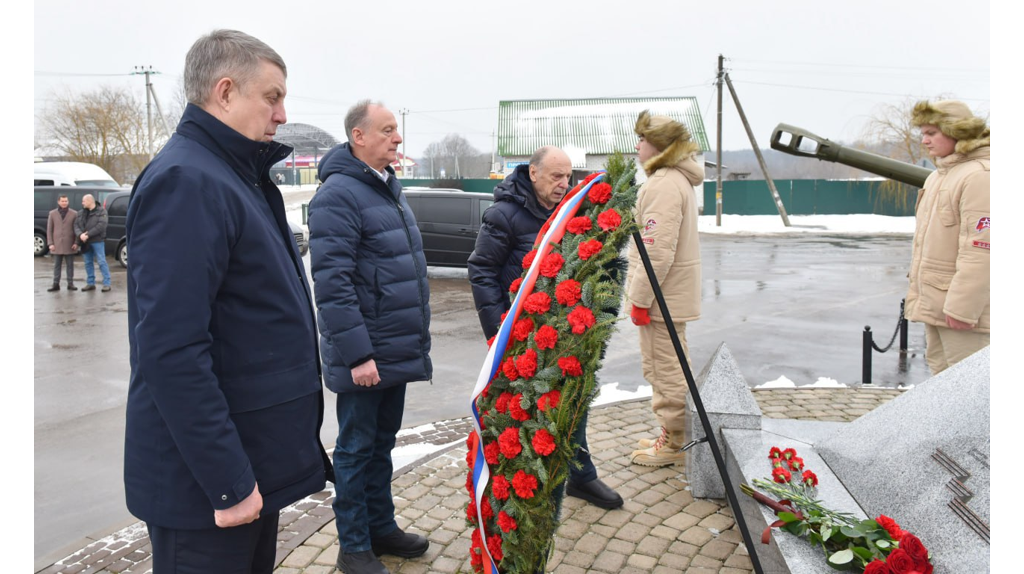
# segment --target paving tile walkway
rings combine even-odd
[[[600,477],[626,499],[623,508],[608,511],[567,496],[549,570],[564,574],[656,574],[686,572],[692,574],[748,574],[752,566],[730,509],[724,499],[695,499],[689,494],[683,466],[653,468],[631,465],[628,458],[639,437],[653,435],[655,425],[648,398],[595,407],[589,417],[588,440]],[[438,422],[419,434],[402,433],[397,446],[429,443],[440,449],[395,473],[392,483],[399,527],[426,535],[432,544],[425,555],[411,560],[385,556],[384,563],[394,574],[449,574],[473,572],[468,559],[471,533],[465,519],[466,448],[462,441],[471,427],[468,419]],[[282,511],[278,541],[278,574],[333,574],[338,550],[337,533],[331,508],[332,492],[326,489]],[[752,391],[766,417],[849,422],[900,394],[901,390],[863,388],[765,389]],[[68,573],[142,574],[152,570],[145,527],[139,523],[92,544],[40,572],[45,574]]]

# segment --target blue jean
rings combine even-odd
[[[83,262],[85,267],[88,285],[95,285],[95,275],[93,262],[94,258],[98,260],[98,264],[103,278],[103,286],[110,286],[111,282],[109,270],[105,255],[105,245],[103,241],[99,241],[94,243],[88,243],[82,247]]]
[[[341,549],[348,554],[371,550],[371,539],[383,537],[399,527],[393,516],[395,510],[390,487],[393,470],[391,452],[394,447],[404,411],[405,384],[387,389],[338,393],[336,406],[339,428],[338,438],[333,456],[335,479],[335,499],[333,504]]]

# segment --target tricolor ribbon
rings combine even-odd
[[[491,574],[501,574],[488,550],[482,502],[491,475],[483,451],[481,420],[476,404],[477,400],[500,367],[514,323],[522,311],[522,303],[532,292],[538,277],[542,260],[551,250],[554,245],[561,242],[568,222],[577,212],[589,189],[605,177],[603,171],[581,187],[566,195],[545,225],[547,230],[539,244],[535,246],[538,251],[510,307],[486,356],[471,397],[470,406],[476,440],[470,440],[476,445],[472,473],[473,498],[476,507],[485,571]]]

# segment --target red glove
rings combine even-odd
[[[634,325],[643,326],[650,323],[650,317],[647,308],[641,308],[634,305],[632,307],[631,318]]]

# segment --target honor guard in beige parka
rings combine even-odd
[[[990,341],[990,252],[991,248],[990,187],[990,131],[984,119],[974,116],[968,106],[958,101],[947,100],[934,102],[920,101],[912,110],[912,124],[921,128],[922,140],[937,167],[918,194],[916,209],[916,224],[905,309],[906,319],[926,324],[926,356],[932,375],[936,374],[988,345]]]
[[[666,116],[651,115],[645,110],[636,121],[635,131],[640,138],[637,148],[639,159],[648,177],[638,193],[635,217],[674,325],[685,352],[689,355],[685,334],[686,323],[700,318],[701,267],[698,231],[698,211],[695,186],[701,186],[704,179],[703,165],[695,160],[699,147],[682,124]],[[660,438],[639,440],[640,449],[632,452],[632,463],[648,466],[664,466],[684,462],[685,456],[681,449],[684,443],[687,383],[670,339],[665,320],[656,302],[652,286],[635,245],[631,245],[625,290],[628,302],[632,305],[631,317],[640,330],[640,342],[644,378],[653,385],[652,408],[662,429]]]

